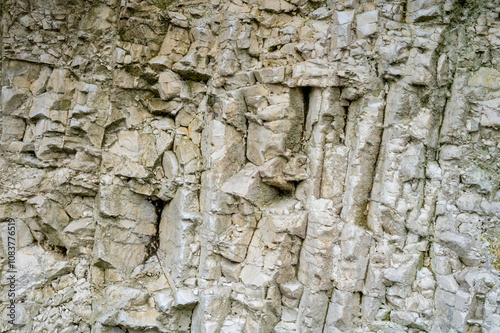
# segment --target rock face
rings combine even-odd
[[[1,68],[0,207],[2,294],[0,332],[111,333],[129,332],[258,333],[418,332],[500,332],[500,0],[121,0],[6,0],[2,2]],[[17,221],[16,321],[7,323],[7,219]]]

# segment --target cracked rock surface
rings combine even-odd
[[[0,5],[2,17],[1,47],[0,200],[1,332],[107,333],[172,332],[215,333],[500,332],[500,0],[4,0]],[[7,219],[17,221],[16,322],[7,323]]]

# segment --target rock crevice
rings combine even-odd
[[[500,1],[406,0],[214,0],[210,1],[118,0],[6,0],[1,3],[2,29],[0,147],[0,263],[3,277],[9,268],[6,234],[9,219],[15,219],[17,231],[16,323],[0,322],[0,332],[118,333],[123,332],[269,333],[408,332],[496,332],[500,330],[500,169]],[[7,314],[7,286],[3,280],[1,312]]]

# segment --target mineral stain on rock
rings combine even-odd
[[[1,319],[0,332],[116,333],[125,332],[261,333],[416,332],[500,332],[500,2],[440,0],[121,0],[6,0],[1,2],[0,231],[1,277],[9,270],[7,224],[13,218],[17,229],[16,324]],[[3,278],[1,314],[7,314],[8,284]]]

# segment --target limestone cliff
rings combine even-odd
[[[209,333],[468,332],[500,332],[500,0],[74,0],[3,0],[2,19],[0,181],[0,214],[2,283],[0,332],[102,333],[177,332]],[[7,323],[7,221],[14,218],[17,228],[16,324]]]

